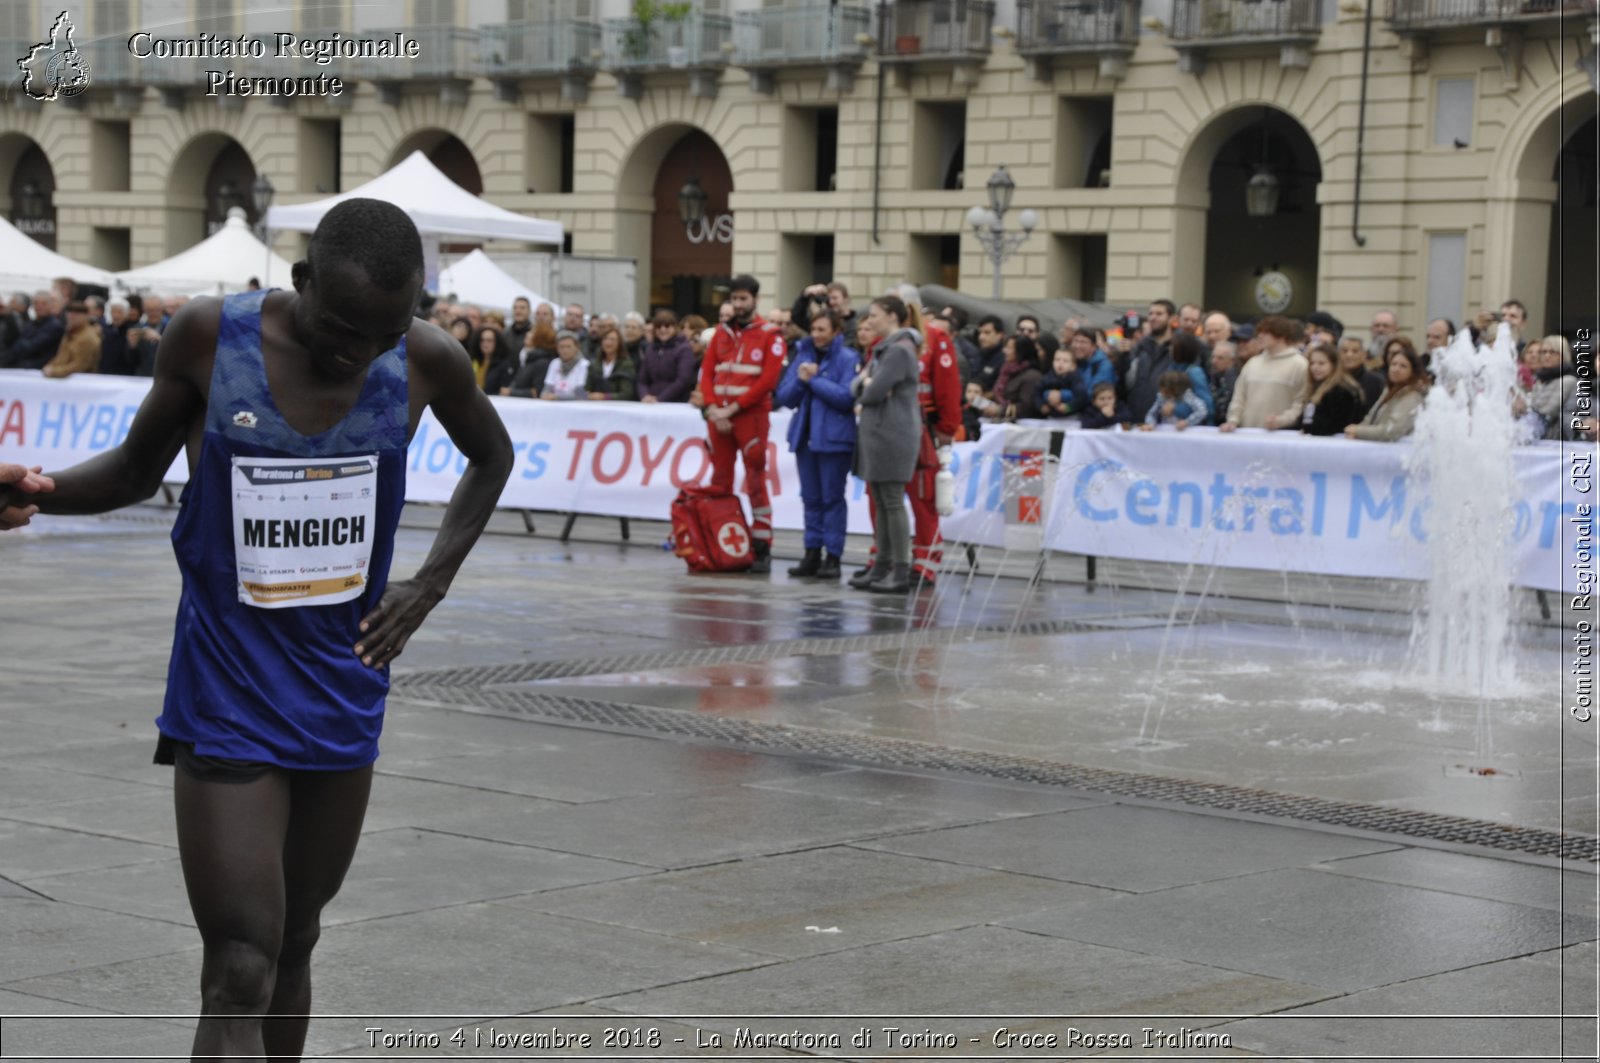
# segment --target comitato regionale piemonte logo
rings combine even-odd
[[[29,97],[43,102],[80,94],[88,86],[90,79],[89,65],[76,47],[73,37],[74,28],[68,12],[63,11],[53,23],[49,40],[33,46],[25,56],[16,61],[23,76],[23,89]]]

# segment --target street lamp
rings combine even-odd
[[[1276,214],[1280,196],[1280,181],[1264,165],[1248,180],[1245,191],[1247,214],[1251,217],[1269,217]]]
[[[253,204],[262,229],[265,230],[265,216],[272,203],[275,193],[275,188],[265,174],[259,174],[251,188]]]
[[[231,208],[244,205],[237,184],[230,178],[224,178],[217,186],[213,199],[213,214],[220,221],[225,221]]]
[[[29,177],[22,185],[19,196],[18,213],[26,218],[35,219],[42,217],[45,212],[45,199],[37,182]]]
[[[272,253],[266,221],[267,212],[271,205],[275,194],[275,188],[265,174],[261,172],[251,186],[251,193],[258,220],[256,227],[258,237],[267,248],[264,271],[261,280],[262,287],[270,287],[274,279],[270,276],[271,270]]]
[[[700,185],[698,177],[690,177],[683,186],[678,195],[679,216],[686,229],[704,219],[708,195]]]
[[[975,205],[967,212],[966,220],[993,264],[993,298],[1000,299],[1001,293],[1003,263],[1012,256],[1037,225],[1037,215],[1032,209],[1025,209],[1019,213],[1020,232],[1005,232],[1004,217],[1010,208],[1015,188],[1015,182],[1002,164],[986,183],[990,206]]]

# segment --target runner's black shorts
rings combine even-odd
[[[178,741],[162,734],[158,740],[153,762],[160,765],[175,765],[190,778],[201,782],[246,783],[254,781],[271,771],[278,770],[276,765],[264,762],[207,756],[196,753],[192,744]]]

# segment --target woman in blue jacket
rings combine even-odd
[[[840,579],[848,516],[846,496],[857,432],[851,384],[857,373],[857,353],[846,345],[837,313],[827,310],[812,319],[809,336],[800,340],[794,357],[776,389],[775,400],[778,406],[797,409],[788,432],[789,446],[796,456],[805,518],[804,560],[787,571],[794,578]]]

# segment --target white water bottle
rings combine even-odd
[[[951,447],[947,445],[937,449],[940,467],[935,477],[935,500],[937,513],[942,516],[949,516],[954,510],[955,482],[953,474],[950,470],[953,455]]]

